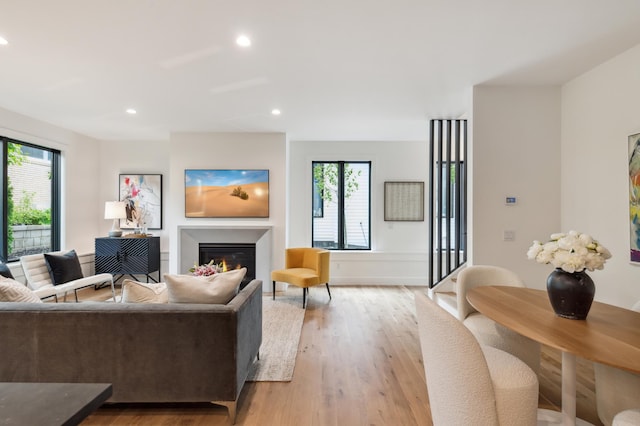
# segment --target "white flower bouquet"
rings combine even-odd
[[[586,234],[575,231],[571,231],[567,233],[556,233],[551,235],[549,241],[545,243],[538,241],[534,241],[527,253],[528,258],[544,264],[552,264],[555,268],[559,268],[569,273],[580,272],[586,270],[590,271],[603,269],[605,261],[611,257],[611,252],[590,236]]]

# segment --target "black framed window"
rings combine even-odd
[[[0,206],[2,244],[0,258],[5,262],[19,260],[20,256],[59,250],[60,242],[60,151],[0,136],[2,159],[2,171],[0,178],[2,186],[3,200]]]
[[[370,230],[371,206],[371,162],[365,161],[313,161],[312,166],[312,247],[342,250],[370,250],[371,246]]]

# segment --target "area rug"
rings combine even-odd
[[[249,373],[247,381],[291,381],[293,376],[305,311],[302,307],[302,301],[300,297],[296,298],[283,296],[276,296],[275,302],[270,296],[263,299],[263,328],[262,343],[260,349],[260,359],[254,363]]]

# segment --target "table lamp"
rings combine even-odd
[[[120,219],[126,218],[126,210],[124,202],[116,201],[109,201],[105,203],[105,210],[104,219],[113,219],[112,227],[108,235],[110,237],[119,237],[122,235],[122,231],[119,226]]]

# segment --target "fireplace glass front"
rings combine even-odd
[[[255,269],[256,247],[255,243],[199,243],[199,265],[209,263],[212,259],[215,264],[221,264],[225,270],[238,269],[242,267],[247,267],[247,272],[240,287],[242,287],[255,278]]]

